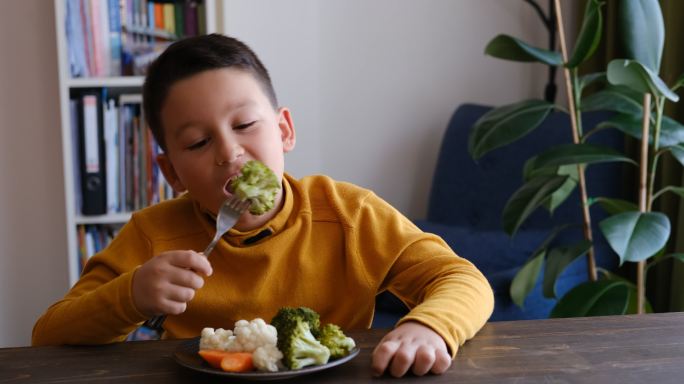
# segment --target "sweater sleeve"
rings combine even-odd
[[[415,321],[427,326],[443,337],[453,356],[455,356],[459,346],[472,337],[481,329],[491,315],[494,303],[493,291],[483,274],[469,261],[456,255],[440,237],[422,231],[395,209],[373,194],[369,194],[360,208],[357,222],[360,241],[369,273],[376,274],[368,277],[373,281],[381,281],[378,291],[389,290],[409,306],[410,312],[397,323]]]
[[[145,318],[135,307],[131,293],[132,279],[137,267],[149,258],[150,250],[149,241],[137,230],[134,219],[125,225],[117,236],[107,248],[89,260],[85,267],[81,277],[64,298],[51,306],[47,310],[38,320],[33,328],[32,345],[101,344],[123,341]]]

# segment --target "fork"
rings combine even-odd
[[[232,196],[223,202],[219,210],[216,220],[216,231],[215,236],[203,252],[203,257],[208,257],[224,234],[233,227],[243,212],[249,208],[251,201],[241,199],[235,196]],[[163,324],[167,315],[160,315],[146,321],[143,325],[157,331],[161,337],[163,331]]]

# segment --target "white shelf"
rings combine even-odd
[[[141,87],[144,82],[144,76],[122,76],[120,77],[106,77],[84,78],[70,78],[66,80],[66,86],[70,88],[117,87]]]
[[[76,225],[83,224],[122,224],[128,221],[131,217],[132,213],[117,213],[115,214],[98,215],[90,216],[75,216],[74,221]]]
[[[136,27],[132,26],[122,25],[122,30],[131,33],[149,36],[156,37],[169,40],[177,40],[178,36],[165,30],[146,28]]]

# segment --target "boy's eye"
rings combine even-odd
[[[187,147],[187,149],[192,150],[198,149],[204,146],[210,140],[206,138],[204,139],[203,139],[194,143]]]
[[[247,123],[241,124],[240,124],[234,127],[235,130],[242,130],[248,128],[254,124],[256,123],[256,121],[252,121]]]

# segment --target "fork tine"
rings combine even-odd
[[[250,207],[251,203],[251,201],[249,200],[245,200],[241,202],[240,212],[241,210],[241,212],[246,210]]]

